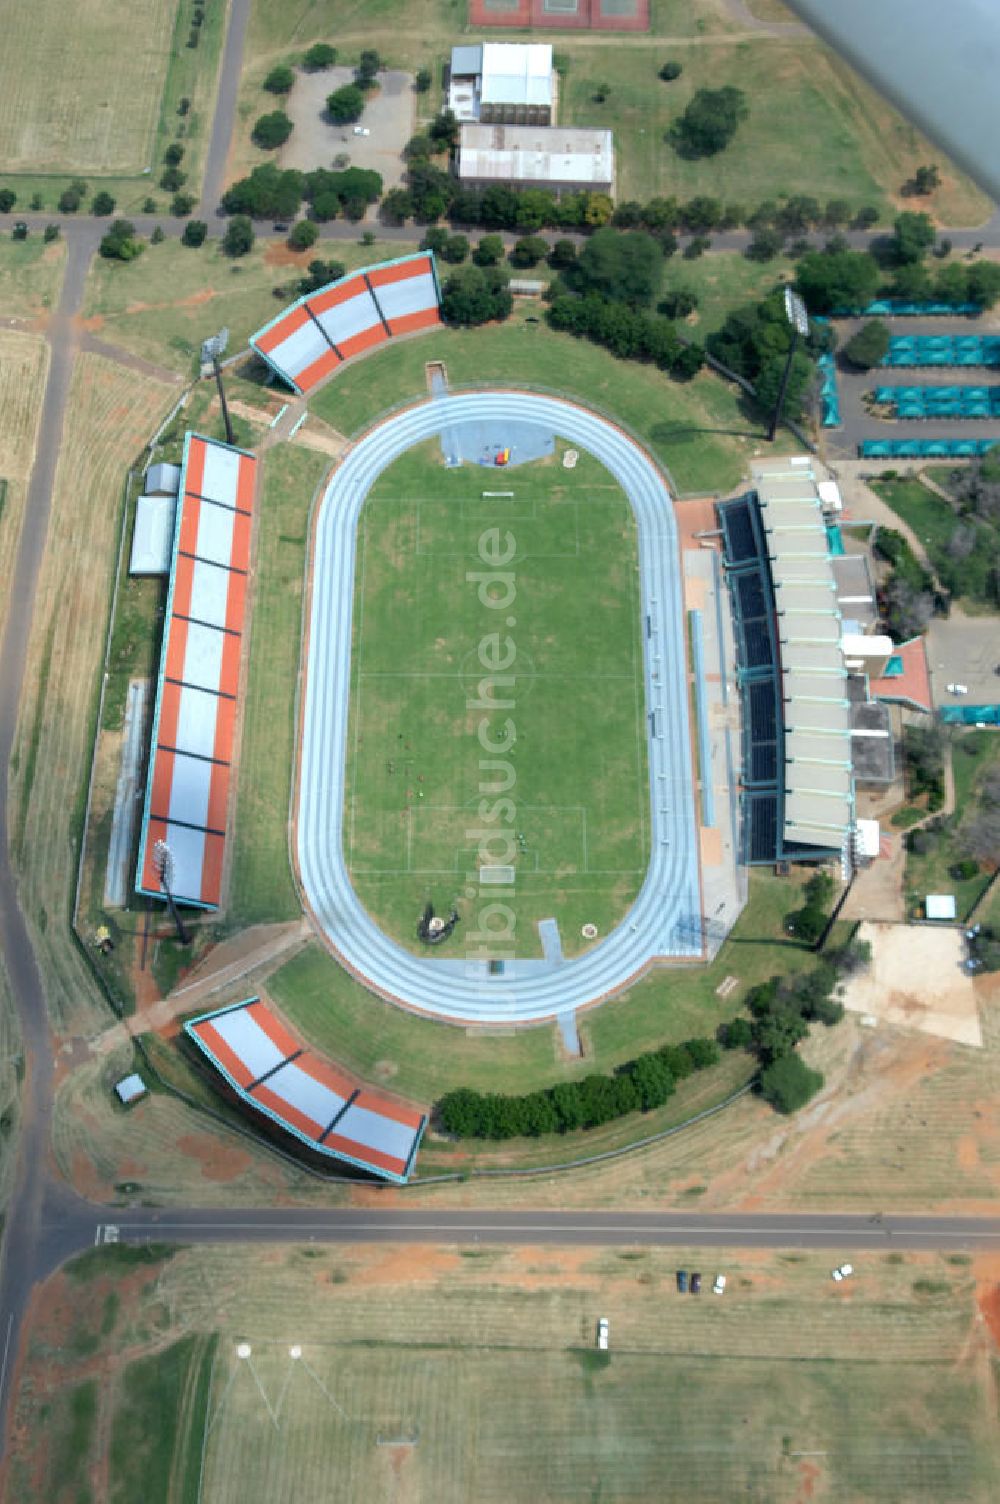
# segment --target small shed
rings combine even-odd
[[[145,485],[145,493],[150,495],[176,496],[179,490],[181,470],[179,465],[164,462],[160,462],[150,466],[146,472]]]
[[[126,1106],[147,1094],[147,1089],[142,1079],[137,1073],[132,1073],[116,1083],[114,1089],[120,1101]]]
[[[925,898],[925,915],[928,920],[938,920],[953,921],[957,918],[956,900],[954,894],[928,894]]]
[[[881,846],[881,835],[879,821],[874,819],[859,818],[856,822],[856,854],[864,861],[869,862],[879,857]]]
[[[128,573],[133,576],[165,575],[169,574],[175,525],[176,496],[144,495],[138,498]]]

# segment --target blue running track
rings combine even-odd
[[[625,433],[589,411],[562,401],[525,392],[468,393],[430,400],[382,422],[351,449],[335,473],[321,501],[315,531],[296,834],[298,865],[306,902],[326,940],[344,964],[377,993],[399,1004],[452,1020],[484,1023],[535,1021],[592,1004],[617,993],[658,958],[697,958],[702,954],[700,879],[691,759],[682,586],[677,531],[670,495],[655,464]],[[365,499],[378,476],[404,452],[455,423],[534,423],[595,455],[614,476],[630,499],[637,522],[651,795],[651,860],[635,905],[618,928],[578,958],[560,961],[506,961],[502,975],[490,976],[484,961],[413,956],[383,933],[362,906],[351,884],[342,848],[357,523]]]

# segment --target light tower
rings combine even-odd
[[[173,920],[176,926],[178,940],[183,945],[190,945],[191,938],[184,926],[172,894],[172,854],[165,840],[157,840],[153,849],[153,862]]]
[[[792,330],[792,335],[780,389],[770,423],[767,438],[769,442],[773,442],[775,437],[786,395],[793,360],[799,337],[807,337],[809,333],[809,323],[808,314],[803,298],[787,286],[784,291],[785,313]]]

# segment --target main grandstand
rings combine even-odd
[[[743,718],[742,783],[743,860],[752,863],[839,858],[845,866],[851,861],[855,828],[856,737],[879,736],[880,707],[870,697],[863,664],[885,658],[886,639],[865,635],[875,620],[869,596],[858,592],[856,561],[834,556],[819,475],[809,459],[763,461],[750,469],[754,488],[745,495],[718,505],[735,633]]]
[[[361,269],[299,299],[249,338],[251,346],[279,377],[301,395],[308,394],[345,361],[394,337],[421,330],[440,323],[440,291],[432,254],[420,253]]]
[[[256,467],[253,454],[189,433],[185,440],[138,861],[137,892],[162,898],[166,881],[175,899],[203,909],[215,909],[220,901],[250,550]]]

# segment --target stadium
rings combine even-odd
[[[863,559],[844,553],[835,490],[808,458],[755,463],[749,488],[735,498],[677,498],[656,463],[617,423],[564,399],[516,390],[450,391],[443,369],[428,370],[428,395],[374,424],[343,453],[313,507],[306,579],[289,843],[301,904],[317,937],[356,980],[385,1000],[451,1024],[501,1026],[556,1020],[572,1047],[578,1011],[619,995],[651,968],[708,962],[741,914],[749,866],[865,859],[854,810],[856,766],[877,782],[879,755],[892,747],[877,689],[892,672]],[[224,912],[232,818],[228,783],[240,736],[242,639],[250,589],[257,460],[234,446],[188,434],[180,469],[167,607],[141,831],[136,891],[178,906]],[[188,1022],[187,1037],[232,1094],[316,1152],[401,1181],[411,1169],[425,1120],[303,1048],[264,1004],[253,999]],[[441,322],[434,256],[422,253],[353,273],[295,303],[250,338],[251,347],[288,389],[305,398],[352,359]]]

